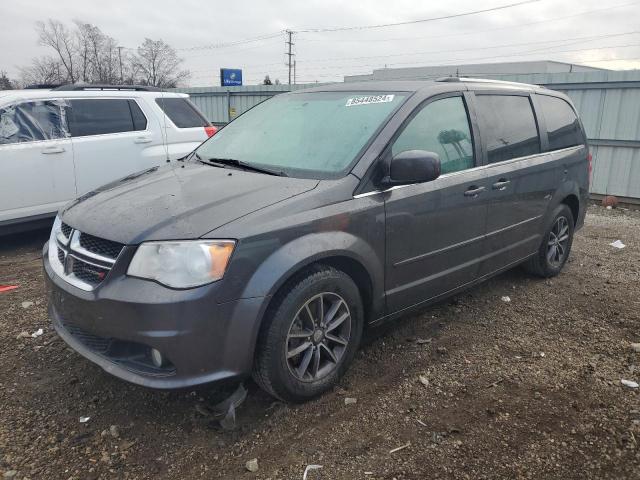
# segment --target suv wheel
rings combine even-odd
[[[546,231],[537,254],[530,258],[524,265],[525,269],[532,274],[546,278],[558,275],[562,269],[568,258],[572,244],[574,231],[574,220],[573,215],[569,207],[564,204],[560,204],[554,211],[551,224]]]
[[[346,273],[327,266],[320,266],[303,275],[279,293],[259,335],[253,378],[267,392],[285,401],[300,402],[316,397],[334,386],[348,368],[359,346],[363,325],[362,303],[357,286]]]

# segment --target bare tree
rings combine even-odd
[[[39,37],[39,43],[44,46],[48,46],[54,49],[66,73],[67,80],[71,83],[78,81],[78,76],[76,70],[76,66],[78,59],[77,50],[74,36],[61,21],[50,19],[46,22],[37,22],[36,27]]]
[[[58,59],[50,56],[45,56],[33,59],[31,65],[20,68],[20,79],[22,84],[26,86],[30,85],[45,84],[61,84],[67,81],[66,73],[63,72],[64,68]]]
[[[116,39],[102,32],[98,26],[75,19],[71,29],[58,20],[49,19],[45,22],[36,22],[39,44],[52,48],[55,55],[33,59],[32,64],[21,69],[21,77],[26,84],[61,83],[94,83],[117,84],[122,82],[128,84],[138,83],[162,87],[174,87],[189,77],[189,71],[180,69],[182,61],[173,48],[161,40],[146,39],[136,52],[118,46]]]
[[[112,37],[103,33],[97,26],[76,20],[74,21],[76,28],[75,32],[78,63],[77,67],[79,80],[89,83],[118,83],[119,79],[119,65],[117,55],[117,41]]]
[[[5,71],[0,71],[0,90],[11,90],[15,88],[16,88],[15,83],[16,82],[11,81]]]
[[[135,66],[139,73],[141,83],[148,85],[166,88],[176,87],[180,83],[188,78],[190,74],[188,70],[178,70],[182,61],[177,55],[176,51],[162,40],[153,40],[146,38],[144,42],[137,50],[137,54],[134,59]]]

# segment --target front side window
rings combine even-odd
[[[131,101],[127,99],[75,99],[70,101],[71,108],[67,110],[67,113],[71,135],[75,137],[126,132],[142,130],[146,129],[146,119],[137,105],[131,105]]]
[[[436,153],[440,156],[442,174],[468,169],[474,166],[473,146],[467,113],[462,97],[457,96],[434,101],[428,104],[412,119],[392,145],[392,155],[394,156],[404,151],[411,150],[423,150]]]
[[[61,107],[65,102],[54,100],[47,100],[43,101],[36,101],[24,102],[0,109],[0,144],[11,144],[64,138],[68,136],[64,113]]]
[[[240,116],[222,129],[218,133],[196,150],[198,157],[204,161],[211,159],[232,159],[283,172],[288,175],[306,178],[335,178],[345,174],[364,148],[391,115],[406,98],[406,94],[390,93],[342,92],[302,92],[277,96],[263,102]]]
[[[537,96],[544,116],[547,130],[549,146],[549,150],[555,150],[583,144],[584,140],[581,127],[577,117],[571,106],[564,99],[542,95]]]
[[[540,145],[537,127],[530,101],[527,96],[504,95],[488,95],[476,94],[476,101],[481,132],[486,143],[488,163],[494,163],[540,153]]]

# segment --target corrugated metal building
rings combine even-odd
[[[567,93],[575,104],[584,123],[593,156],[594,168],[591,189],[593,193],[601,195],[609,194],[636,200],[640,200],[640,70],[628,71],[593,70],[589,71],[556,73],[526,73],[518,74],[484,73],[483,77],[538,84]],[[178,89],[190,94],[193,100],[212,122],[223,124],[254,105],[276,94],[289,91],[289,85],[272,85],[274,86],[220,87]],[[385,79],[393,79],[390,69],[385,69]],[[317,84],[307,85],[294,85],[293,89],[308,88]],[[407,69],[397,69],[402,71],[402,78],[407,80]],[[441,75],[432,73],[430,78]]]

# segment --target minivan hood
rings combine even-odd
[[[187,239],[198,238],[210,231],[248,214],[313,189],[317,186],[319,180],[288,178],[229,168],[222,168],[191,162],[179,163],[153,168],[106,185],[77,199],[65,206],[61,213],[62,220],[71,226],[89,234],[127,244],[137,244],[144,241]]]

